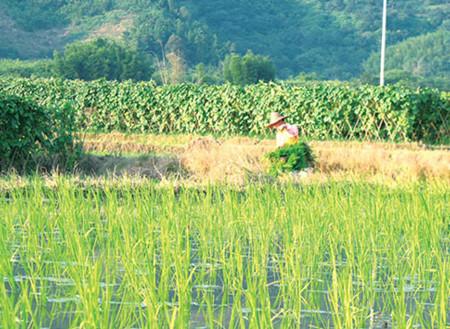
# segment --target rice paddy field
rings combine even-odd
[[[30,178],[26,184],[1,189],[0,208],[0,328],[440,328],[447,328],[450,324],[449,304],[450,248],[450,188],[446,180],[422,180],[390,186],[353,181],[300,184],[275,182],[250,184],[239,187],[217,184],[195,187],[165,186],[155,183],[113,185],[83,185],[62,175],[51,186],[41,177]]]
[[[256,329],[326,328],[333,329],[450,329],[450,156],[447,95],[437,90],[391,86],[384,88],[332,83],[272,83],[249,86],[183,84],[158,86],[153,82],[67,81],[51,79],[2,79],[0,87],[0,329],[138,329],[213,329],[217,328]],[[266,118],[272,110],[283,111],[296,126],[309,151],[281,154],[275,164],[267,157],[276,147],[273,134],[267,129]]]

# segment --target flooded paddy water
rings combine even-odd
[[[62,179],[54,189],[47,189],[38,181],[28,188],[12,191],[0,201],[0,274],[0,328],[342,328],[444,328],[449,325],[449,254],[450,250],[449,223],[449,189],[444,183],[423,183],[391,188],[360,183],[335,183],[306,186],[268,185],[253,186],[237,191],[230,187],[210,187],[205,190],[158,188],[154,185],[116,189],[81,189]]]

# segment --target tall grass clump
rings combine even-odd
[[[299,327],[348,328],[412,327],[441,328],[448,326],[449,266],[448,248],[449,188],[442,183],[420,183],[392,188],[361,183],[333,183],[304,186],[253,185],[239,191],[225,186],[208,187],[204,189],[162,188],[155,185],[80,188],[62,176],[55,187],[47,187],[41,179],[32,179],[23,187],[2,192],[0,200],[0,328],[50,328],[120,328],[128,327],[165,328],[295,328]]]

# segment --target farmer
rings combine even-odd
[[[284,121],[288,116],[283,116],[277,112],[272,112],[269,125],[266,127],[272,128],[277,130],[276,139],[276,143],[278,148],[288,145],[294,144],[298,142],[299,137],[298,128],[297,126],[288,124]]]

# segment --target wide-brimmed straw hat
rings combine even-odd
[[[286,116],[284,116],[277,112],[272,112],[270,118],[270,123],[266,126],[269,128],[273,127],[275,125],[286,118],[288,117]]]

